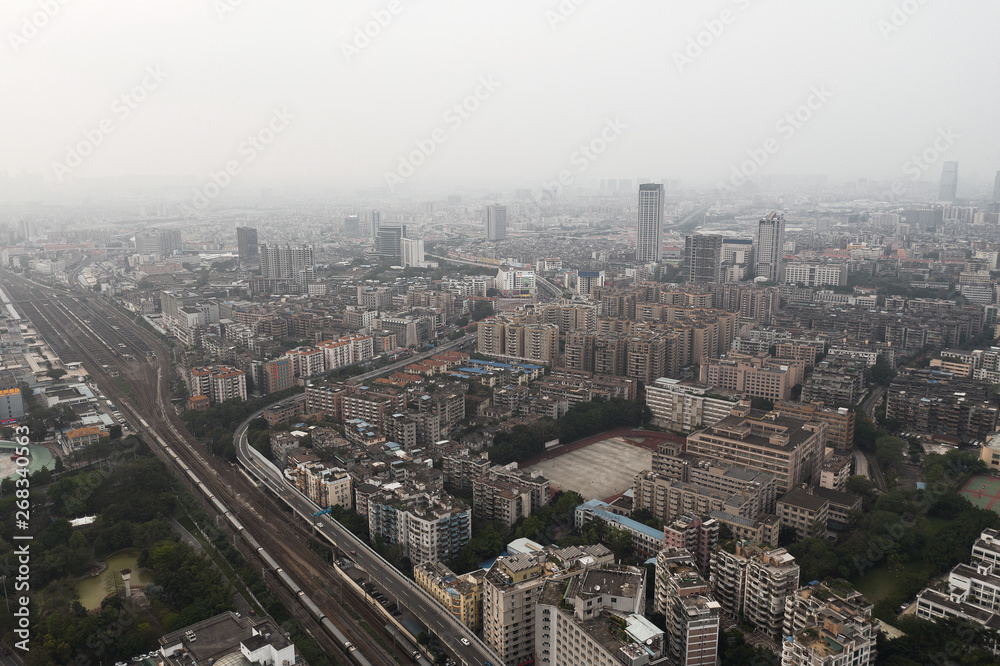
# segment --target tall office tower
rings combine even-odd
[[[404,267],[415,266],[419,267],[424,264],[425,260],[424,249],[424,241],[421,239],[415,239],[401,238],[401,254],[402,264]]]
[[[663,189],[661,184],[640,184],[639,190],[636,253],[636,263],[660,262],[662,258],[663,208]]]
[[[377,238],[378,232],[381,225],[381,215],[379,211],[374,210],[370,212],[369,223],[369,237],[374,239]]]
[[[774,211],[759,221],[757,240],[757,246],[755,250],[755,267],[756,277],[766,277],[768,281],[778,283],[780,276],[781,262],[783,255],[785,221],[783,216]]]
[[[507,236],[506,215],[506,207],[499,204],[494,204],[486,207],[483,215],[483,219],[486,231],[486,239],[492,241],[504,240]]]
[[[958,171],[958,162],[945,162],[942,171],[938,201],[955,201],[957,197]]]
[[[994,187],[993,202],[1000,202],[1000,171],[998,171],[995,177]]]
[[[686,236],[684,262],[684,274],[686,282],[699,284],[719,282],[722,259],[722,250],[723,236],[696,234]]]
[[[293,279],[301,286],[315,279],[315,271],[312,246],[308,245],[298,246],[263,244],[260,247],[260,263],[263,278],[274,279]]]
[[[376,253],[383,257],[390,258],[401,258],[402,254],[402,240],[406,235],[406,226],[398,223],[392,224],[380,224],[376,237],[375,249]]]
[[[259,261],[258,242],[258,234],[256,228],[248,227],[237,227],[237,240],[239,259],[240,265],[246,265],[255,264]]]
[[[358,215],[348,215],[344,221],[344,236],[348,238],[360,238],[361,228],[360,220]]]

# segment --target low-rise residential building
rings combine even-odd
[[[821,536],[826,528],[829,517],[830,501],[817,495],[813,495],[801,489],[793,489],[777,500],[777,514],[782,526],[794,528],[799,539]]]
[[[580,529],[585,524],[594,520],[599,520],[612,527],[626,531],[631,535],[633,550],[651,557],[663,546],[664,532],[613,512],[608,504],[602,501],[594,499],[586,502],[578,506],[575,511],[575,526]]]
[[[482,623],[482,586],[486,571],[480,570],[459,576],[455,574],[446,566],[439,562],[425,562],[414,567],[414,578],[416,583],[429,593],[461,622],[474,632],[478,632]]]
[[[352,478],[347,471],[339,467],[330,466],[318,460],[303,462],[286,470],[286,475],[292,479],[298,489],[318,505],[325,508],[336,505],[349,509],[353,506]]]
[[[98,442],[105,434],[100,428],[93,426],[86,426],[66,431],[65,438],[72,450],[78,450],[83,448],[90,444]]]
[[[870,666],[875,660],[878,625],[871,615],[873,606],[842,580],[831,583],[815,582],[799,590],[786,600],[781,659],[782,666]]]
[[[831,455],[824,461],[821,469],[820,486],[832,490],[845,491],[847,482],[851,475],[853,458],[836,455]]]
[[[856,515],[860,514],[862,507],[862,498],[858,495],[820,486],[812,488],[808,491],[817,497],[827,500],[829,504],[827,523],[827,529],[842,531],[848,528]]]

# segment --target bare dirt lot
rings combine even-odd
[[[619,494],[632,486],[634,477],[638,472],[650,469],[652,465],[652,451],[635,445],[620,437],[612,437],[533,465],[527,468],[532,471],[539,470],[560,490],[572,490],[581,494],[584,499],[599,499],[604,500]]]

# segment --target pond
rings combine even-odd
[[[47,447],[33,443],[28,445],[30,451],[28,473],[33,473],[43,467],[53,468],[55,463],[52,453]],[[17,447],[16,443],[5,440],[0,440],[0,479],[15,475],[18,469],[16,462],[10,459]]]
[[[99,609],[101,601],[110,593],[106,582],[111,575],[119,575],[120,570],[128,568],[132,570],[130,581],[132,586],[147,585],[153,583],[151,571],[138,568],[137,561],[139,554],[139,549],[128,549],[117,552],[106,559],[108,567],[102,574],[78,581],[74,586],[80,602],[87,610]]]

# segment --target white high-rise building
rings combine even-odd
[[[278,279],[293,279],[302,286],[315,279],[315,270],[313,256],[313,247],[309,245],[298,246],[262,244],[259,251],[261,269],[263,278]]]
[[[641,263],[659,262],[662,258],[663,208],[663,188],[661,184],[641,184],[639,190],[636,253],[636,262]]]
[[[486,207],[484,213],[484,223],[486,230],[486,239],[492,241],[503,240],[507,238],[506,207],[499,204],[494,204]]]
[[[402,265],[406,267],[412,266],[419,267],[425,263],[424,240],[420,239],[415,239],[401,238],[401,249]]]
[[[755,264],[756,278],[765,277],[768,281],[777,283],[781,275],[781,263],[784,247],[784,217],[776,212],[772,212],[759,221],[757,240],[757,246],[755,250]]]

